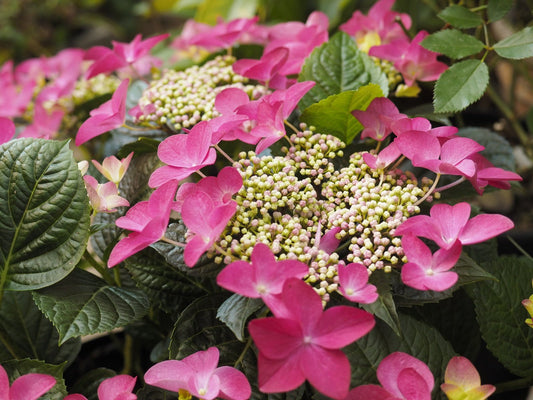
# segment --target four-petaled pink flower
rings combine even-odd
[[[151,67],[160,65],[161,63],[158,59],[149,55],[150,50],[158,43],[167,38],[170,34],[163,34],[143,40],[141,34],[137,34],[131,43],[125,43],[112,41],[113,46],[113,50],[102,46],[96,46],[88,50],[85,55],[85,59],[94,60],[86,74],[86,79],[89,79],[101,73],[108,73],[116,70],[132,68],[141,76],[149,72]]]
[[[355,302],[367,304],[375,302],[379,296],[377,292],[377,288],[373,285],[368,283],[369,276],[368,274],[368,270],[363,264],[357,263],[351,263],[347,265],[338,264],[339,289],[343,296],[349,300]]]
[[[125,159],[119,160],[114,156],[110,156],[105,158],[101,165],[97,160],[92,160],[93,164],[100,173],[110,181],[117,185],[122,179],[128,168],[134,153],[132,151]]]
[[[513,228],[514,224],[510,219],[502,215],[496,214],[481,214],[469,219],[471,207],[467,202],[462,202],[452,206],[447,204],[436,204],[431,208],[429,216],[425,215],[419,215],[409,218],[398,227],[395,231],[395,235],[404,235],[408,234],[427,238],[434,241],[438,246],[444,249],[449,249],[458,241],[463,245],[479,243],[497,236],[502,233]]]
[[[268,297],[281,293],[285,281],[290,278],[303,278],[308,272],[308,266],[300,261],[294,260],[286,260],[276,261],[274,255],[268,246],[262,243],[257,243],[254,248],[251,255],[251,263],[244,261],[236,261],[226,266],[217,276],[217,284],[226,289],[247,297],[254,298],[263,298],[268,305]]]
[[[382,386],[372,384],[360,386],[351,390],[349,395],[343,400],[430,400],[432,391],[434,384],[434,378],[429,368],[425,363],[410,355],[402,352],[394,352],[383,359],[377,369],[377,377]]]
[[[168,137],[158,146],[158,156],[160,160],[168,165],[159,168],[153,172],[149,180],[149,187],[157,187],[169,181],[179,181],[184,179],[205,166],[213,164],[216,159],[216,151],[211,146],[212,131],[208,121],[202,121],[194,126],[187,134],[179,134]]]
[[[91,205],[94,210],[98,212],[113,212],[117,211],[116,207],[129,206],[129,202],[124,198],[119,196],[116,184],[112,182],[108,182],[104,184],[100,184],[95,178],[89,175],[83,176]]]
[[[361,135],[361,138],[369,137],[378,141],[383,141],[386,137],[392,133],[392,124],[396,121],[407,117],[406,115],[399,113],[398,109],[391,100],[385,97],[377,97],[370,103],[366,110],[356,110],[352,111],[352,115],[362,124],[364,128]]]
[[[130,256],[161,239],[165,232],[167,227],[177,187],[177,182],[171,181],[161,186],[152,193],[149,200],[137,203],[127,211],[126,215],[116,220],[116,225],[124,229],[132,231],[127,237],[120,240],[115,246],[111,252],[108,262],[108,267],[113,267]]]
[[[97,391],[98,399],[101,400],[136,400],[137,396],[132,392],[136,382],[136,378],[128,375],[119,375],[103,380],[100,384]],[[64,400],[87,400],[87,398],[80,394],[71,394],[64,398]]]
[[[374,316],[360,309],[347,306],[336,306],[323,311],[321,298],[310,285],[297,278],[290,278],[285,283],[275,307],[271,307],[274,317],[252,320],[247,327],[259,351],[258,360],[258,378],[260,390],[267,393],[291,391],[301,385],[306,379],[320,392],[334,399],[343,399],[348,393],[350,381],[350,364],[346,356],[340,349],[367,334],[375,325]]]
[[[14,381],[10,388],[9,378],[4,368],[0,364],[0,400],[35,400],[47,392],[56,384],[56,380],[53,376],[36,373],[31,373],[20,376]]]
[[[90,112],[90,117],[80,126],[74,143],[79,146],[89,140],[104,133],[117,128],[123,125],[125,121],[126,109],[126,101],[129,79],[124,79],[113,94],[111,99]]]
[[[205,351],[199,351],[181,360],[169,360],[160,362],[151,367],[144,375],[145,382],[150,385],[174,392],[179,392],[185,390],[192,395],[201,399],[210,400],[218,397],[230,400],[247,400],[251,394],[251,387],[244,374],[236,369],[228,366],[217,367],[219,359],[219,350],[215,347],[211,347]]]
[[[404,284],[419,290],[424,290],[443,291],[453,286],[458,281],[458,274],[449,270],[454,267],[460,256],[462,248],[461,243],[457,241],[448,249],[439,249],[433,255],[429,248],[419,239],[415,236],[411,235],[405,235],[402,239],[402,248],[407,258],[408,262],[402,266],[401,277]]]
[[[490,396],[496,390],[495,386],[489,384],[481,385],[480,375],[474,366],[467,358],[460,356],[455,356],[450,359],[445,371],[444,383],[440,386],[442,391],[445,393],[449,400],[484,400]]]

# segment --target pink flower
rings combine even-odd
[[[357,387],[351,390],[345,400],[357,400],[361,399],[370,400],[430,400],[432,391],[434,384],[434,378],[430,370],[426,364],[408,354],[401,352],[394,352],[383,359],[377,369],[377,377],[382,386],[374,385],[365,385]]]
[[[432,207],[430,211],[430,216],[423,215],[419,215],[409,218],[395,230],[395,235],[404,235],[409,234],[424,237],[434,241],[440,247],[444,249],[450,249],[458,240],[463,245],[479,243],[494,237],[514,227],[513,222],[508,218],[502,215],[496,214],[480,214],[469,220],[470,214],[470,205],[464,201],[453,206],[445,204],[437,204]]]
[[[318,391],[334,399],[343,399],[348,393],[350,381],[350,365],[348,359],[340,349],[368,333],[376,323],[372,315],[360,309],[347,306],[336,306],[323,311],[321,298],[314,289],[298,278],[290,278],[285,282],[276,307],[272,307],[273,317],[252,320],[247,327],[259,351],[258,360],[259,387],[261,391],[269,393],[290,391],[298,387],[307,379]]]
[[[0,364],[0,400],[36,400],[51,389],[56,384],[56,380],[53,376],[36,373],[31,373],[17,377],[10,388],[9,378],[4,368]]]
[[[212,131],[208,122],[204,121],[197,124],[190,130],[188,134],[179,134],[168,137],[158,146],[158,156],[160,160],[168,165],[159,168],[150,176],[149,183],[149,187],[157,187],[172,180],[179,181],[189,176],[207,165],[213,164],[216,159],[216,151],[211,146]]]
[[[400,39],[407,39],[399,23],[396,22],[396,18],[400,18],[406,28],[410,30],[411,22],[410,17],[406,14],[395,12],[391,10],[395,0],[380,0],[373,5],[370,9],[367,16],[363,15],[360,11],[356,11],[348,21],[340,26],[339,29],[355,37],[358,44],[362,43],[366,35],[374,32],[378,34],[382,43],[388,43],[393,40]]]
[[[100,384],[97,391],[98,397],[99,400],[136,400],[137,396],[132,393],[136,382],[136,378],[126,375],[119,375],[103,380]],[[87,398],[80,394],[72,394],[65,397],[64,400],[87,400]]]
[[[80,127],[77,134],[75,142],[78,146],[95,137],[106,132],[119,127],[123,125],[125,121],[126,105],[126,101],[129,79],[124,79],[113,94],[111,99],[90,112],[90,116]]]
[[[264,53],[259,60],[249,59],[243,59],[236,61],[233,65],[233,69],[237,74],[256,80],[265,85],[270,87],[282,89],[286,87],[286,80],[282,78],[285,75],[280,74],[280,69],[284,66],[288,59],[289,51],[286,47],[278,47],[268,53]],[[281,82],[281,85],[272,85],[271,82]]]
[[[345,266],[338,264],[338,274],[340,287],[340,291],[344,297],[351,301],[360,303],[369,304],[375,302],[379,296],[375,286],[368,283],[368,279],[369,277],[367,268],[363,264],[357,263],[351,263]]]
[[[281,293],[285,281],[290,278],[303,278],[308,272],[308,266],[300,261],[294,260],[288,260],[276,261],[274,255],[268,246],[262,243],[257,243],[254,248],[251,255],[251,263],[243,261],[235,261],[226,266],[217,276],[217,284],[226,289],[244,296],[252,298],[262,298]]]
[[[437,53],[428,50],[422,47],[419,43],[429,34],[424,31],[420,31],[413,39],[410,43],[405,39],[401,39],[393,41],[389,44],[372,47],[369,51],[369,55],[393,62],[394,66],[402,75],[407,86],[412,86],[416,80],[421,81],[432,81],[437,80],[444,71],[448,68],[447,65],[437,60]]]
[[[124,229],[132,231],[127,237],[120,240],[115,246],[111,252],[108,262],[108,267],[113,267],[127,258],[161,239],[165,232],[167,227],[173,202],[177,187],[177,182],[171,181],[161,186],[152,193],[149,200],[138,203],[129,209],[125,216],[121,217],[116,220],[116,225]]]
[[[231,218],[235,213],[237,206],[237,202],[233,201],[223,205],[216,205],[208,194],[197,190],[189,194],[184,200],[181,209],[182,220],[187,227],[189,232],[193,234],[187,243],[184,252],[184,261],[189,267],[193,267],[204,252],[211,248],[214,243],[219,237],[225,228]]]
[[[0,69],[0,87],[2,87],[2,96],[0,96],[0,117],[17,117],[22,115],[31,101],[36,83],[35,77],[21,82],[15,79],[13,72],[13,63],[11,60],[4,63]]]
[[[147,384],[175,392],[185,390],[193,396],[206,400],[210,400],[219,397],[231,400],[247,400],[251,395],[251,387],[244,374],[236,369],[228,366],[217,367],[219,359],[219,350],[215,347],[211,347],[205,351],[199,351],[181,360],[169,360],[160,362],[151,367],[145,374],[144,379]]]
[[[429,248],[417,237],[410,235],[405,235],[402,239],[402,246],[408,262],[402,266],[401,275],[403,283],[418,290],[426,290],[443,291],[453,286],[457,281],[458,275],[449,269],[454,267],[460,256],[462,248],[461,243],[457,241],[448,249],[440,249],[433,254]]]
[[[11,119],[4,117],[0,117],[0,145],[7,142],[12,139],[15,134],[16,130],[16,129],[15,125]]]
[[[382,171],[395,161],[401,155],[400,151],[394,141],[385,148],[376,156],[370,153],[362,153],[363,159],[368,166],[374,170]]]
[[[101,73],[108,73],[119,69],[134,68],[140,76],[149,72],[151,66],[160,64],[159,60],[149,55],[150,50],[158,43],[167,38],[170,34],[164,34],[143,40],[141,34],[137,34],[131,43],[125,43],[112,41],[113,46],[113,50],[102,46],[96,46],[86,51],[85,59],[95,60],[86,73],[86,79],[89,79]]]
[[[392,122],[391,127],[392,131],[396,136],[400,136],[405,132],[411,131],[428,132],[430,131],[432,127],[430,121],[425,118],[421,117],[417,117],[413,118],[404,117],[396,120]]]
[[[469,157],[475,164],[476,172],[472,177],[468,177],[468,179],[479,194],[483,194],[484,188],[488,185],[502,189],[509,189],[511,186],[508,181],[521,181],[522,177],[516,173],[495,167],[492,163],[480,154],[476,153]]]
[[[399,113],[398,109],[391,100],[385,97],[377,97],[370,103],[366,110],[356,110],[352,111],[353,116],[358,119],[360,123],[364,126],[361,136],[362,139],[369,137],[378,141],[382,141],[392,133],[392,124],[396,121],[407,117],[403,114]]]
[[[212,139],[212,144],[217,144],[221,141],[232,141],[237,139],[250,144],[256,144],[260,139],[249,134],[249,132],[244,131],[243,123],[249,121],[249,117],[245,115],[237,113],[237,109],[242,105],[250,103],[250,99],[247,93],[238,88],[227,88],[220,92],[215,99],[215,109],[223,115],[212,119],[208,121],[213,132]]]
[[[98,171],[105,177],[110,181],[118,185],[122,179],[128,168],[131,160],[133,156],[133,151],[125,159],[119,160],[114,156],[110,156],[105,158],[101,165],[97,160],[92,160],[92,162]]]
[[[33,123],[29,125],[20,133],[19,137],[28,137],[49,139],[55,136],[59,130],[64,115],[64,111],[60,109],[50,110],[45,109],[42,105],[36,103],[33,118]]]
[[[229,166],[224,168],[218,173],[217,177],[209,176],[201,179],[196,185],[197,190],[200,190],[209,195],[213,201],[215,206],[224,205],[230,203],[232,200],[232,196],[240,190],[243,184],[243,180],[241,174],[234,168]]]
[[[115,212],[117,211],[116,207],[125,206],[129,206],[129,203],[126,199],[119,196],[117,186],[112,182],[108,182],[104,184],[99,184],[95,178],[89,175],[83,176],[91,205],[94,210],[98,212]]]
[[[495,386],[487,384],[481,385],[480,375],[472,363],[465,357],[457,356],[451,358],[445,371],[445,376],[444,383],[440,386],[442,391],[445,393],[449,400],[460,400],[464,399],[473,400],[484,400],[490,396],[496,390]]]

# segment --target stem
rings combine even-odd
[[[204,178],[207,176],[204,174],[199,170],[197,170],[196,173],[198,174],[203,178]]]
[[[131,374],[133,362],[132,363],[133,357],[133,340],[131,336],[127,334],[125,334],[125,339],[124,343],[123,352],[124,365],[121,374],[125,374],[127,375]]]
[[[94,268],[95,268],[98,273],[100,273],[105,281],[110,284],[114,284],[114,281],[112,277],[109,273],[109,271],[107,267],[101,265],[87,250],[85,250],[83,258]]]
[[[485,5],[480,5],[482,6],[475,7],[470,9],[471,12],[475,12],[483,10],[487,8],[489,6]]]
[[[226,251],[219,246],[218,244],[214,243],[213,247],[220,253],[225,256],[228,257],[229,257],[233,260],[236,260],[236,257],[235,257],[231,254]]]
[[[236,368],[242,361],[243,360],[246,353],[251,346],[252,342],[252,337],[250,336],[247,341],[245,347],[241,353],[238,358],[235,362],[233,367]]]
[[[214,147],[217,151],[227,159],[232,165],[236,163],[235,162],[224,150],[217,145],[219,144],[215,144]]]
[[[160,240],[178,247],[184,247],[187,246],[183,243],[175,241],[164,236],[163,235],[160,239]]]
[[[437,173],[435,180],[432,186],[431,187],[422,198],[417,201],[414,205],[417,206],[427,199],[433,192],[434,191],[439,180],[441,175],[440,173]]]
[[[149,131],[154,129],[152,128],[143,128],[135,127],[128,125],[125,123],[120,126],[122,127],[130,130],[137,131]]]
[[[284,120],[284,123],[290,128],[292,129],[295,134],[298,134],[299,132],[299,130],[292,124],[287,120]]]
[[[514,240],[511,236],[507,235],[507,239],[526,257],[530,260],[533,261],[533,257]]]
[[[118,287],[120,287],[122,286],[121,282],[120,273],[118,268],[114,268],[114,276],[115,282]]]
[[[527,153],[531,157],[533,157],[533,152],[530,146],[531,145],[531,141],[526,131],[524,130],[514,114],[514,113],[502,98],[501,98],[493,87],[489,85],[487,88],[487,93],[496,106],[497,106],[504,116],[511,124],[517,135],[519,140],[525,148]]]
[[[0,335],[0,341],[12,356],[14,360],[15,359],[19,359],[19,357],[9,342],[4,336],[3,332],[1,332]]]
[[[396,16],[395,18],[395,22],[398,23],[403,31],[409,39],[413,39],[413,36],[408,30],[399,16]]]
[[[521,378],[514,380],[505,382],[495,385],[496,387],[496,393],[506,392],[520,389],[525,388],[530,386],[533,381],[533,377],[528,377],[526,378]]]
[[[434,192],[440,192],[446,190],[455,186],[461,183],[467,179],[465,177],[461,177],[455,181],[441,187],[435,189]]]

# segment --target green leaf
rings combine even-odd
[[[487,65],[482,61],[472,59],[459,62],[455,64],[442,74],[435,86],[434,101],[435,111],[440,113],[449,112],[456,112],[462,110],[479,99],[484,93],[489,81],[489,74]]]
[[[163,259],[155,250],[149,248],[125,260],[125,264],[133,279],[137,284],[148,296],[153,304],[170,313],[175,312],[184,308],[197,298],[206,294],[206,290],[202,289],[200,284],[199,284],[189,277],[185,273],[170,266]]]
[[[458,59],[478,53],[484,48],[484,44],[474,37],[455,29],[447,29],[432,34],[426,37],[421,43],[422,46],[429,50],[446,55],[447,56],[454,59]]]
[[[511,171],[515,171],[516,168],[513,150],[510,144],[502,135],[485,128],[479,127],[467,127],[459,129],[457,135],[470,138],[474,140],[485,147],[485,148],[480,154],[487,158],[494,166]]]
[[[45,394],[38,399],[41,400],[62,400],[67,394],[65,383],[63,379],[63,372],[65,365],[54,365],[45,363],[41,361],[29,359],[24,359],[20,360],[11,360],[1,364],[6,371],[9,377],[11,383],[21,376],[31,373],[38,373],[50,375],[56,378],[56,384]]]
[[[341,21],[343,12],[348,5],[350,5],[350,0],[318,0],[318,10],[324,12],[328,16],[330,27],[337,26]]]
[[[526,325],[524,321],[529,316],[521,301],[528,298],[533,292],[531,284],[533,276],[533,262],[523,257],[502,257],[486,265],[487,270],[499,280],[482,282],[472,287],[469,293],[474,302],[478,321],[483,339],[487,342],[487,347],[509,371],[516,375],[523,377],[531,376],[533,372],[533,329]]]
[[[374,62],[368,55],[360,51],[352,38],[344,32],[338,32],[330,38],[328,42],[315,49],[305,61],[298,79],[300,81],[314,80],[317,84],[300,100],[300,107],[304,109],[331,95],[350,90],[355,90],[370,83],[374,83],[381,87],[384,96],[388,96],[388,81],[386,75]]]
[[[85,374],[77,380],[70,390],[71,393],[78,393],[84,395],[89,400],[99,400],[98,398],[97,391],[98,387],[103,380],[116,376],[116,372],[110,369],[104,368],[99,368],[92,370]]]
[[[68,275],[79,261],[85,249],[89,231],[89,205],[85,187],[76,163],[66,141],[61,142],[41,139],[24,138],[11,141],[0,146],[0,229],[0,267],[2,274],[0,289],[21,290],[31,290],[51,285]]]
[[[513,5],[514,1],[512,0],[488,0],[488,15],[490,22],[496,21],[504,17],[511,9]]]
[[[225,365],[233,364],[239,357],[245,345],[239,341],[227,326],[216,318],[218,308],[227,298],[226,294],[219,294],[215,295],[211,294],[197,299],[183,311],[175,323],[171,338],[169,349],[170,358],[181,359],[194,353],[201,350],[205,350],[212,346],[217,346],[220,351],[220,364]]]
[[[201,22],[213,25],[217,23],[217,18],[222,17],[227,21],[238,18],[250,18],[255,16],[258,6],[258,0],[204,0],[199,6],[194,18],[197,22]]]
[[[493,47],[497,54],[504,58],[513,59],[523,59],[533,56],[533,27],[527,27],[496,43]]]
[[[394,332],[399,336],[401,335],[399,318],[396,310],[396,306],[392,294],[390,280],[390,275],[380,271],[374,271],[369,279],[369,283],[375,285],[378,291],[379,297],[373,304],[362,304],[362,308],[379,318],[389,325]]]
[[[481,16],[475,13],[464,7],[457,5],[451,5],[439,13],[438,16],[440,18],[451,25],[457,28],[473,28],[478,26],[482,24],[482,20]]]
[[[395,351],[405,352],[417,358],[427,364],[435,377],[436,382],[442,382],[445,369],[449,359],[455,355],[454,350],[435,328],[404,314],[399,314],[402,337],[397,336],[388,325],[380,320],[376,321],[376,326],[366,335],[343,349],[350,361],[352,369],[352,375],[351,387],[374,382],[378,383],[375,373],[379,364],[383,358]],[[433,392],[434,395],[440,391],[439,385],[436,385]]]
[[[379,86],[375,84],[368,84],[355,91],[351,90],[330,96],[306,108],[301,115],[300,120],[310,126],[315,126],[320,133],[333,135],[348,144],[352,142],[358,133],[362,131],[363,127],[359,121],[350,113],[354,110],[365,110],[374,98],[383,96],[383,92]]]
[[[248,298],[237,294],[234,294],[225,301],[218,309],[216,317],[223,322],[230,328],[239,341],[244,341],[244,329],[247,319],[264,305],[261,299]]]
[[[0,363],[15,358],[19,359],[26,358],[39,359],[51,364],[60,364],[64,362],[70,363],[75,359],[81,348],[81,341],[77,339],[72,339],[58,347],[59,337],[58,332],[52,324],[42,313],[34,303],[30,292],[15,292],[9,291],[4,294],[0,309],[0,332],[4,339],[0,345]]]
[[[132,152],[134,152],[136,157],[141,154],[152,153],[156,153],[161,140],[145,137],[138,137],[137,141],[129,143],[125,145],[121,148],[117,154],[117,158],[125,158]]]
[[[101,279],[85,271],[77,269],[66,278],[54,286],[37,291],[33,293],[34,300],[39,308],[52,322],[59,332],[60,344],[73,337],[110,331],[115,328],[124,326],[145,315],[149,307],[149,302],[144,292],[138,289],[124,288],[109,286]]]
[[[459,276],[458,282],[456,284],[456,288],[460,286],[476,282],[487,280],[497,280],[494,276],[481,267],[470,257],[464,252],[463,252],[460,257],[453,269]]]

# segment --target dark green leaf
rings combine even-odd
[[[158,388],[147,385],[136,393],[137,397],[137,400],[179,400],[178,394],[176,392],[172,392],[168,391]]]
[[[29,290],[49,286],[65,277],[76,265],[84,252],[89,232],[89,205],[85,187],[76,163],[67,142],[26,138],[11,141],[0,146],[0,229],[0,268],[6,277],[6,282],[0,282],[0,289]]]
[[[153,304],[159,307],[166,312],[175,312],[184,308],[188,305],[195,299],[207,293],[207,290],[202,289],[201,284],[192,279],[185,273],[167,264],[155,250],[149,248],[127,259],[125,262],[126,267],[139,287],[147,294]]]
[[[15,358],[19,359],[26,358],[38,359],[51,364],[60,364],[64,362],[70,363],[75,359],[81,347],[80,339],[72,339],[58,347],[59,337],[58,332],[52,324],[42,313],[34,303],[30,292],[13,292],[9,291],[4,294],[0,309],[0,330],[3,340],[0,346],[0,363]]]
[[[315,103],[332,95],[349,90],[355,90],[370,83],[374,83],[380,86],[384,95],[388,96],[388,81],[385,74],[368,55],[360,51],[352,38],[344,32],[338,32],[326,43],[315,49],[305,62],[298,79],[302,81],[312,80],[317,83],[301,100],[300,107],[304,109]]]
[[[477,264],[477,263],[464,252],[463,252],[460,257],[453,269],[459,276],[459,278],[455,288],[464,285],[485,280],[495,280],[495,277]]]
[[[390,274],[387,274],[381,271],[374,271],[369,279],[369,283],[375,285],[379,293],[379,297],[373,304],[362,304],[362,308],[371,313],[382,320],[389,325],[394,332],[399,336],[401,335],[400,328],[400,323],[396,309],[396,306],[392,295],[390,279]]]
[[[522,59],[530,57],[533,57],[533,27],[527,27],[506,38],[496,43],[493,47],[497,54],[504,58],[513,59]]]
[[[20,360],[11,360],[1,364],[6,371],[9,377],[11,383],[20,376],[32,373],[38,373],[50,375],[56,378],[56,384],[45,394],[38,399],[41,400],[62,400],[67,394],[67,390],[63,378],[64,365],[55,365],[47,364],[41,361],[29,359],[24,359]]]
[[[137,141],[129,143],[125,145],[121,148],[117,154],[117,158],[124,158],[128,156],[132,152],[134,152],[136,156],[143,154],[150,153],[156,153],[161,140],[156,139],[147,137],[138,137]]]
[[[450,358],[455,355],[454,350],[435,328],[404,314],[399,314],[402,336],[397,336],[386,323],[378,320],[373,330],[359,340],[343,349],[348,356],[352,369],[352,376],[351,387],[374,382],[377,383],[375,372],[382,359],[393,352],[398,351],[407,353],[417,358],[427,364],[435,377],[436,383],[434,390],[434,395],[440,391],[439,384],[442,380],[446,366]]]
[[[533,329],[526,325],[524,321],[529,316],[521,301],[528,298],[533,292],[531,284],[533,276],[533,262],[523,257],[502,257],[486,265],[487,270],[496,277],[499,281],[485,281],[471,287],[468,293],[473,299],[482,336],[486,343],[488,348],[509,371],[516,375],[524,377],[533,375]]]
[[[328,16],[329,22],[331,27],[337,26],[340,21],[341,23],[342,14],[344,9],[350,4],[350,0],[318,0],[318,10],[324,12]]]
[[[457,28],[473,28],[478,26],[482,24],[482,18],[477,14],[462,6],[456,5],[451,5],[446,8],[438,14],[438,17],[453,26]]]
[[[478,53],[484,48],[484,44],[474,37],[455,29],[447,29],[432,34],[426,37],[421,43],[422,46],[429,50],[446,55],[447,56],[454,59],[458,59]]]
[[[494,166],[511,171],[515,171],[515,161],[512,147],[506,139],[502,135],[485,128],[479,127],[468,127],[459,129],[457,135],[470,138],[474,140],[485,147],[485,148],[480,154],[487,158]]]
[[[455,64],[442,74],[435,86],[434,101],[435,112],[456,112],[462,110],[479,99],[484,93],[488,83],[489,77],[488,69],[486,64],[478,60],[465,60]]]
[[[496,21],[504,17],[511,9],[513,5],[514,1],[512,0],[488,0],[488,15],[490,22]]]
[[[141,317],[148,311],[149,302],[144,292],[138,289],[124,288],[109,286],[101,279],[85,271],[77,269],[65,279],[53,286],[33,293],[35,303],[52,322],[59,332],[61,344],[69,339],[75,337],[109,331],[115,328],[124,326]]]
[[[351,90],[330,96],[310,106],[303,111],[300,120],[310,126],[315,126],[320,133],[333,135],[348,144],[352,142],[358,133],[362,131],[363,127],[360,123],[350,112],[354,110],[365,110],[374,98],[383,96],[383,92],[379,86],[375,84],[370,84],[359,88],[355,91]]]
[[[225,301],[220,307],[217,312],[217,318],[226,324],[240,341],[244,341],[244,329],[246,321],[251,315],[262,307],[263,303],[261,299],[255,299],[244,297],[235,293]]]
[[[116,376],[116,372],[112,370],[105,368],[98,368],[88,372],[77,380],[70,390],[71,393],[78,393],[84,395],[89,400],[99,400],[98,398],[97,391],[98,387],[103,380]]]

